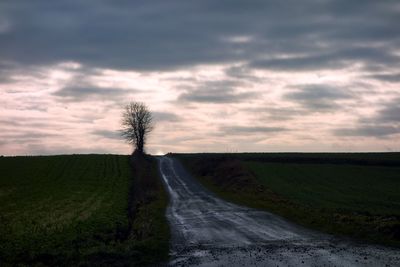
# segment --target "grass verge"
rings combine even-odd
[[[135,160],[130,163],[130,156],[108,155],[71,155],[65,156],[0,157],[0,265],[57,266],[100,266],[109,265],[120,266],[149,264],[167,259],[169,232],[168,225],[164,216],[167,203],[167,198],[157,174],[154,158],[146,157],[139,163]],[[137,192],[141,192],[141,196],[133,195]],[[151,186],[145,187],[148,182]]]
[[[398,154],[385,155],[392,161],[382,164],[382,158],[375,160],[372,154],[358,156],[351,154],[336,154],[338,159],[330,155],[315,162],[309,159],[320,155],[316,154],[296,154],[297,162],[292,157],[288,160],[280,154],[275,155],[271,154],[254,154],[258,157],[247,154],[222,155],[218,154],[175,154],[195,177],[204,185],[224,199],[243,205],[273,212],[297,223],[318,230],[338,235],[343,235],[372,242],[395,246],[400,246],[400,167],[392,162],[400,158]],[[367,164],[359,163],[365,159],[369,160]]]

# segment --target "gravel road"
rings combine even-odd
[[[280,217],[270,213],[240,206],[222,200],[206,189],[188,174],[178,160],[165,156],[159,158],[159,166],[161,175],[170,195],[170,202],[167,212],[172,234],[171,249],[171,260],[168,266],[312,266],[400,266],[400,250],[378,246],[365,245],[350,241],[336,238],[328,235],[305,229],[289,222]]]

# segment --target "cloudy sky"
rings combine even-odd
[[[131,149],[119,136],[122,107],[129,101],[144,101],[155,115],[156,127],[150,137],[147,149],[150,153],[184,152],[300,151],[400,151],[400,1],[341,0],[335,1],[308,0],[302,1],[196,1],[192,0],[150,1],[75,1],[71,0],[39,1],[0,1],[0,154],[7,155],[81,153],[129,153]]]

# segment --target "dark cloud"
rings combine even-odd
[[[31,118],[15,117],[9,118],[11,117],[7,118],[0,119],[0,125],[3,127],[27,127],[40,128],[48,126],[49,125],[45,122],[41,122]]]
[[[301,2],[294,0],[281,2],[271,1],[161,1],[91,1],[63,0],[51,3],[43,1],[4,1],[0,3],[0,10],[6,15],[4,20],[9,27],[0,34],[0,57],[3,61],[20,63],[24,65],[47,65],[65,61],[76,61],[88,66],[123,69],[158,70],[182,67],[205,63],[238,62],[251,62],[249,66],[276,69],[300,69],[337,68],[349,63],[389,67],[398,66],[398,57],[392,53],[400,45],[400,19],[397,1],[328,1],[306,0]],[[284,55],[284,59],[275,56]]]
[[[400,124],[400,98],[395,98],[391,100],[380,104],[382,106],[381,107],[377,109],[374,115],[370,116],[366,116],[359,118],[359,123],[362,124],[370,124],[384,126],[390,125],[391,126],[395,125]]]
[[[340,107],[338,101],[347,99],[352,97],[350,93],[341,88],[334,87],[327,85],[315,85],[307,85],[299,86],[297,90],[283,95],[284,99],[296,102],[302,105],[306,110],[319,111],[328,111],[333,110]]]
[[[367,75],[364,77],[374,79],[385,82],[399,83],[400,81],[400,73],[397,73],[393,74],[379,74]]]
[[[225,72],[225,73],[228,77],[250,81],[259,82],[261,81],[261,79],[251,74],[251,69],[247,68],[248,67],[241,65],[243,66],[235,66],[228,68]]]
[[[293,119],[298,116],[302,116],[305,115],[305,112],[301,110],[296,109],[282,108],[269,108],[271,109],[267,109],[266,111],[268,115],[269,119],[279,121],[285,120],[289,120]]]
[[[288,129],[281,127],[274,127],[254,126],[227,126],[225,127],[221,127],[220,130],[223,134],[230,135],[237,135],[254,134],[273,133],[287,131]]]
[[[8,64],[4,63],[5,62],[0,62],[0,84],[2,84],[9,83],[14,81],[12,77],[12,73],[9,68]]]
[[[61,98],[65,101],[70,101],[75,102],[91,100],[122,100],[124,96],[130,93],[136,92],[136,90],[132,89],[105,88],[101,87],[96,87],[92,85],[86,86],[70,86],[64,87],[57,91],[52,94]]]
[[[265,103],[264,105],[255,107],[245,108],[241,109],[241,111],[252,114],[251,115],[264,120],[282,121],[294,119],[299,116],[303,116],[309,114],[310,112],[306,110],[300,108],[284,106],[277,106],[273,104],[269,103]]]
[[[156,122],[177,122],[181,120],[180,116],[177,115],[173,113],[167,112],[153,111],[152,114]]]
[[[353,136],[380,137],[384,137],[397,134],[400,134],[400,98],[396,98],[391,101],[385,103],[385,107],[378,109],[375,115],[369,117],[359,118],[358,125],[352,128],[342,128],[334,130],[334,134],[341,136]]]
[[[258,113],[263,112],[265,112],[270,120],[282,121],[283,120],[290,120],[295,118],[299,116],[304,116],[307,112],[303,110],[301,110],[294,108],[286,108],[283,107],[279,108],[265,108],[258,111]]]
[[[379,108],[373,116],[360,118],[360,123],[374,124],[379,125],[393,125],[400,124],[400,98],[395,98],[390,101],[383,103],[381,108]]]
[[[248,92],[242,93],[235,93],[227,91],[223,92],[218,90],[214,91],[209,91],[197,90],[189,93],[185,93],[179,96],[179,101],[197,102],[204,103],[229,103],[240,102],[250,98],[253,98],[256,94]]]
[[[252,98],[256,97],[257,93],[249,91],[245,92],[239,92],[237,89],[245,83],[237,81],[231,80],[221,80],[219,81],[207,81],[198,83],[197,86],[187,86],[186,92],[181,94],[178,98],[178,101],[185,102],[213,103],[232,103],[245,101]]]
[[[8,133],[10,132],[2,133],[0,135],[0,139],[7,140],[7,144],[10,145],[30,144],[31,143],[40,142],[50,138],[59,137],[62,135],[52,132],[43,132],[45,131],[40,132],[34,129],[30,129],[32,130],[19,131],[18,133]]]
[[[353,63],[362,63],[368,65],[369,67],[383,64],[388,66],[397,67],[399,66],[400,57],[380,48],[367,48],[360,45],[360,46],[348,49],[348,48],[336,51],[328,52],[312,52],[306,55],[285,57],[266,59],[255,60],[249,64],[250,67],[276,70],[293,71],[304,71],[324,69],[338,69]]]
[[[392,126],[370,125],[366,125],[364,126],[363,125],[353,128],[341,128],[334,130],[334,134],[338,135],[339,136],[348,136],[352,137],[357,136],[372,137],[376,137],[378,138],[400,133],[400,128],[398,127]]]
[[[102,130],[97,130],[90,132],[95,135],[100,136],[104,138],[111,139],[122,140],[123,138],[121,134],[122,133],[118,131]]]
[[[344,62],[342,62],[338,59],[330,55],[322,54],[315,54],[317,55],[298,56],[278,58],[264,59],[255,60],[249,64],[249,67],[256,68],[277,70],[290,71],[302,71],[317,70],[322,68],[329,69],[335,69],[340,68],[344,66]]]
[[[36,68],[39,66],[30,66],[21,64],[17,62],[4,61],[0,59],[0,84],[4,84],[11,83],[18,81],[22,77],[31,77],[37,79],[44,79],[46,77],[40,68]],[[19,92],[25,90],[22,88],[17,91],[6,91],[9,93]],[[0,34],[0,40],[1,38],[1,32]],[[1,43],[0,48],[1,50]]]
[[[384,108],[380,110],[376,118],[377,120],[381,122],[394,123],[400,123],[400,98],[396,99],[394,101],[390,103]]]

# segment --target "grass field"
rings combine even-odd
[[[297,202],[310,207],[330,209],[339,209],[351,212],[392,215],[400,216],[400,168],[373,166],[341,165],[319,164],[298,164],[268,163],[250,162],[245,165],[253,171],[260,182],[273,191],[292,201]]]
[[[274,212],[303,225],[331,233],[341,234],[385,244],[400,246],[400,153],[332,154],[271,153],[267,154],[252,153],[250,154],[177,154],[178,157],[202,183],[225,199],[241,204]]]
[[[71,265],[86,264],[91,265],[111,263],[125,264],[138,262],[143,263],[165,259],[168,242],[168,228],[162,225],[167,225],[163,218],[167,199],[157,181],[154,194],[161,196],[138,206],[136,197],[130,197],[134,186],[140,185],[140,177],[132,177],[128,156],[110,155],[70,155],[65,156],[1,157],[0,162],[0,265],[12,264],[37,265]],[[140,237],[132,231],[143,232],[145,228],[151,229],[156,228],[157,237],[149,235]],[[139,222],[147,217],[151,208],[155,222],[146,224]],[[135,213],[129,212],[129,206],[135,206]],[[157,174],[151,176],[158,181]],[[150,161],[150,165],[155,163]]]

